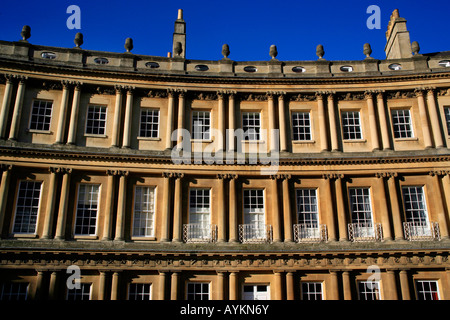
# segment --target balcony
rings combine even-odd
[[[439,224],[436,222],[427,223],[421,222],[403,222],[404,229],[405,239],[411,241],[422,241],[433,240],[440,241],[440,233]]]
[[[189,224],[185,224],[183,227],[183,236],[184,242],[189,243],[209,243],[217,241],[217,225]]]
[[[295,224],[293,227],[294,236],[294,240],[296,243],[300,243],[304,242],[308,243],[313,242],[326,242],[328,239],[327,233],[327,229],[326,225],[315,225],[308,223],[304,223],[302,224]]]
[[[379,223],[374,224],[370,222],[365,223],[352,223],[348,224],[348,228],[349,240],[353,242],[370,242],[381,241],[383,240],[382,225]]]
[[[264,225],[260,226],[253,224],[243,224],[239,226],[239,239],[241,243],[272,243],[273,239],[272,225]]]

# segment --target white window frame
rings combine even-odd
[[[135,301],[153,300],[152,299],[152,290],[153,288],[152,283],[129,283],[128,288],[128,300]],[[132,294],[132,286],[136,286],[135,290],[133,290],[135,292],[133,293]],[[136,299],[129,299],[132,295],[136,297]],[[138,287],[141,286],[141,288]],[[139,291],[137,290],[140,289]]]
[[[92,283],[80,283],[80,289],[72,288],[74,289],[67,289],[66,296],[66,300],[75,301],[79,300],[82,301],[87,300],[91,300],[92,298]],[[85,292],[88,287],[89,291],[90,292]],[[81,297],[81,299],[77,299],[77,297]],[[88,299],[84,299],[84,297],[88,297]],[[73,297],[73,300],[68,298]]]
[[[446,124],[447,132],[447,133],[450,137],[450,106],[445,106],[444,109],[444,115]]]
[[[297,223],[301,224],[305,224],[311,228],[318,228],[320,223],[319,220],[319,206],[317,194],[317,188],[296,188],[296,201],[297,219]],[[315,210],[307,210],[306,211],[307,207],[315,206]],[[304,219],[309,215],[310,216],[308,219]],[[307,198],[309,202],[304,201]],[[310,201],[315,201],[315,204],[314,204]],[[308,194],[304,194],[307,192]]]
[[[427,300],[425,294],[437,294],[437,300],[441,300],[439,290],[439,284],[438,280],[415,280],[415,284],[417,299],[420,300]],[[430,285],[430,283],[434,283],[436,286],[436,290],[435,292],[430,290],[428,291],[421,291],[420,292],[418,284],[421,283],[428,283],[428,288]],[[422,287],[423,289],[423,284]],[[434,300],[436,299],[431,299]]]
[[[141,108],[140,110],[139,129],[139,137],[142,138],[158,138],[159,136],[160,120],[160,111],[159,109],[151,108]],[[142,120],[143,116],[144,112],[145,114],[146,121],[144,122]],[[142,129],[143,124],[145,126],[145,130]],[[155,122],[155,118],[157,118],[157,121]],[[156,130],[155,131],[154,126],[156,126]],[[150,121],[147,121],[149,119],[150,117]],[[148,114],[151,113],[150,115]]]
[[[37,231],[37,225],[39,218],[41,204],[43,181],[25,180],[19,180],[18,183],[16,199],[15,208],[14,218],[14,222],[12,226],[12,234],[28,234],[35,235]],[[30,210],[36,211],[35,215],[35,219],[34,230],[30,233],[30,226],[29,221],[31,218],[31,214],[27,217],[28,223],[26,229],[29,231],[24,231],[24,222],[20,223],[19,231],[16,231],[16,227],[18,216],[19,198],[20,196],[22,183],[28,184],[33,184],[33,186],[39,185],[39,195],[38,202],[37,206],[33,205],[30,207],[21,204],[21,207],[28,209],[27,212],[30,212]],[[33,193],[37,191],[33,187]],[[32,199],[35,201],[35,197],[33,195]],[[27,196],[23,199],[29,199]],[[24,192],[28,192],[27,188]]]
[[[95,236],[97,233],[100,208],[100,204],[101,184],[81,183],[78,186],[77,198],[76,200],[75,207],[76,213],[75,211],[74,233],[75,236]],[[79,212],[79,208],[78,207],[80,199],[80,190],[83,185],[83,187],[87,186],[92,187],[98,186],[98,192],[96,201],[97,205],[95,219],[94,233],[84,234],[86,233],[77,233],[76,231],[78,226],[77,224],[77,220]],[[89,229],[93,227],[89,224]],[[83,217],[82,219],[87,219],[87,217]],[[91,201],[92,199],[88,200]]]
[[[203,227],[209,227],[211,223],[211,188],[189,188],[189,223],[199,224]],[[206,193],[208,201],[207,207],[201,205],[205,201],[198,201],[196,199],[194,204],[199,204],[199,206],[193,206],[192,197],[205,199]]]
[[[29,127],[28,125],[29,131],[35,132],[33,131],[49,132],[51,127],[51,123],[53,114],[53,101],[51,100],[39,99],[34,99],[32,103],[29,121]],[[46,104],[43,106],[44,110],[50,109],[50,115],[46,115],[34,114],[35,106],[36,102],[40,103],[37,107],[38,111],[41,107],[42,103]],[[34,122],[33,119],[34,115],[35,116],[39,119],[42,117],[44,121],[40,122],[38,121]],[[39,127],[47,125],[45,119],[48,119],[48,125],[48,129],[43,128],[39,128]],[[37,125],[37,129],[36,127],[32,128],[32,127],[35,122]],[[48,107],[48,104],[50,104],[50,107]]]
[[[244,220],[244,224],[254,225],[256,229],[256,233],[258,238],[266,238],[266,231],[265,227],[266,223],[265,202],[265,190],[261,188],[254,188],[250,189],[243,189],[243,204]],[[257,199],[256,204],[257,207],[252,208],[250,207],[246,208],[245,201],[248,196],[250,196],[249,201],[249,205],[252,205],[251,199],[253,198]],[[252,194],[256,192],[256,195],[252,195]],[[260,191],[263,194],[259,195]],[[246,195],[248,191],[250,194]],[[259,202],[261,198],[262,203]],[[259,207],[262,205],[262,208]]]
[[[405,213],[405,221],[414,223],[419,222],[420,225],[424,227],[429,228],[430,224],[428,212],[427,207],[427,203],[426,199],[425,190],[423,186],[411,185],[403,185],[402,188],[402,194],[403,202]],[[410,190],[414,188],[414,189],[421,190],[421,203],[422,209],[415,209],[420,208],[419,206],[413,207],[415,206],[407,206],[407,201],[406,197],[410,194]],[[418,217],[415,217],[414,212],[418,212]],[[408,194],[404,194],[406,189],[408,189]],[[408,202],[412,202],[411,196]],[[417,191],[414,195],[418,195]],[[419,204],[419,202],[416,203]]]
[[[207,141],[211,140],[212,117],[211,111],[207,110],[192,110],[192,119],[191,123],[192,133],[192,140],[200,140]],[[206,120],[208,120],[210,124],[205,124]]]
[[[314,281],[302,281],[301,284],[301,300],[320,300],[324,300],[323,283],[322,282]],[[308,290],[306,292],[305,290],[305,286],[306,284]],[[317,295],[318,297],[320,294],[320,299],[316,299]],[[317,291],[317,288],[320,288],[320,291]],[[314,299],[309,298],[314,297]]]
[[[90,104],[87,108],[86,112],[85,131],[85,135],[100,136],[104,136],[106,135],[107,115],[108,107],[104,105]],[[105,119],[104,120],[94,119],[89,119],[89,112],[91,108],[94,109],[99,109],[104,110],[105,115]],[[103,127],[98,126],[100,127],[96,128],[97,127],[92,126],[90,130],[93,131],[92,127],[97,129],[94,130],[98,133],[88,132],[88,121],[98,121],[102,123],[103,123]],[[102,129],[104,133],[99,133],[100,129]]]
[[[363,131],[361,119],[361,112],[358,110],[341,110],[342,137],[344,141],[361,140],[363,139]],[[347,117],[352,113],[353,117]],[[350,123],[350,120],[353,120],[353,123]],[[357,117],[354,116],[357,115]],[[357,119],[357,124],[356,122]]]
[[[311,115],[310,111],[294,111],[291,113],[292,135],[292,140],[295,141],[312,141],[312,126]],[[304,124],[295,124],[295,121],[303,121],[303,123]],[[301,114],[302,118],[297,118],[296,120],[296,117],[300,116]],[[307,126],[305,123],[307,120],[309,123]],[[295,137],[298,136],[297,138]]]
[[[396,108],[391,110],[392,127],[394,139],[405,139],[414,138],[414,134],[412,118],[412,114],[410,108]],[[408,122],[405,121],[406,117],[408,117]],[[401,122],[395,122],[399,120],[404,120]],[[404,129],[400,130],[400,127]],[[404,114],[407,112],[407,115]]]
[[[244,141],[260,141],[261,139],[262,119],[261,112],[255,111],[244,111],[246,112],[242,112],[242,123],[243,135]],[[258,125],[254,124],[252,125],[246,124],[244,123],[249,121],[252,120],[257,121],[260,123]],[[249,116],[252,116],[252,119],[249,118]]]
[[[242,300],[248,300],[246,301],[255,300],[270,300],[270,285],[268,284],[263,283],[257,284],[259,283],[253,284],[248,284],[248,283],[242,285]],[[252,287],[252,289],[251,293],[245,291],[246,286],[247,287]],[[261,287],[264,286],[266,290],[264,291],[258,291],[258,287]],[[267,299],[258,299],[262,297],[263,295]],[[251,298],[246,296],[250,296],[254,298],[252,299],[248,299]],[[261,294],[259,292],[265,292]]]
[[[25,282],[4,282],[6,283],[1,283],[0,290],[0,301],[12,301],[27,300],[28,297],[29,283]],[[21,292],[21,291],[25,285],[25,292]],[[9,289],[4,287],[9,286]]]
[[[377,300],[381,300],[381,296],[380,281],[357,281],[358,299],[364,301],[370,300],[371,301]],[[370,296],[373,299],[368,299],[366,298]],[[361,285],[363,285],[363,288],[361,288]]]
[[[157,188],[154,186],[140,185],[134,187],[133,215],[132,234],[133,237],[155,237],[155,225],[157,200]],[[149,202],[145,202],[139,201],[150,197],[153,192],[153,203]],[[142,190],[140,194],[140,199],[138,199],[139,195],[137,190]],[[138,230],[143,230],[144,230],[143,234]],[[140,210],[137,209],[139,203]],[[139,220],[137,215],[141,215]],[[142,224],[146,225],[143,228]]]
[[[352,221],[352,223],[360,223],[367,224],[373,227],[374,223],[373,218],[373,212],[372,205],[371,192],[370,187],[350,187],[349,190],[350,210]],[[360,197],[362,197],[362,201],[359,201]],[[355,211],[354,206],[358,207]]]
[[[210,296],[211,290],[210,286],[210,282],[193,282],[191,281],[186,283],[186,300],[211,300]],[[193,292],[189,292],[190,288],[193,288],[194,290]],[[207,293],[203,292],[204,288],[207,288]],[[194,299],[189,299],[190,296],[193,296]],[[201,299],[196,299],[197,296],[201,297]],[[203,299],[206,295],[207,299]],[[200,291],[196,290],[200,289]]]

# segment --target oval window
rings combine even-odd
[[[145,65],[146,67],[151,68],[159,68],[160,65],[156,62],[147,62]]]
[[[444,67],[450,67],[450,60],[441,60],[443,61],[439,61],[439,66]]]
[[[94,61],[96,64],[102,64],[102,65],[110,63],[108,62],[110,61],[106,58],[95,58]]]
[[[56,54],[52,52],[42,52],[41,55],[42,58],[49,59],[54,59],[56,58]]]
[[[393,63],[395,64],[391,64],[387,67],[392,70],[397,70],[395,71],[400,70],[402,69],[402,66],[399,64],[397,64]]]
[[[303,67],[299,66],[296,66],[292,68],[292,71],[298,73],[302,73],[306,71],[307,70]]]
[[[209,67],[206,65],[196,65],[195,68],[196,71],[205,71],[209,70]]]
[[[340,69],[342,72],[353,72],[353,67],[351,66],[341,66]]]
[[[244,71],[247,72],[256,72],[257,70],[257,68],[253,66],[246,66],[245,68],[244,66]]]

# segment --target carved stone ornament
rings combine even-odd
[[[80,47],[83,43],[83,34],[79,32],[75,34],[74,42],[77,48],[81,48]]]
[[[27,41],[27,39],[31,37],[31,30],[30,26],[26,25],[24,25],[21,32],[22,40],[23,41]]]
[[[369,43],[365,43],[364,45],[363,52],[365,56],[366,54],[366,59],[371,58],[370,55],[372,54],[372,50],[370,45]]]
[[[277,48],[276,45],[272,45],[271,44],[269,53],[272,59],[276,59],[276,58],[278,54]]]
[[[415,42],[412,42],[411,48],[414,55],[421,55],[419,54],[420,48],[419,43],[417,41],[413,41]]]
[[[224,58],[224,59],[228,59],[229,54],[230,56],[230,52],[229,45],[227,44],[223,44],[222,49],[222,54]]]
[[[322,60],[325,53],[323,45],[319,44],[316,49],[316,54],[319,58],[319,60]]]
[[[131,52],[131,51],[133,48],[133,42],[132,38],[126,38],[124,48],[125,46],[126,52]]]
[[[180,56],[182,52],[183,48],[182,50],[182,46],[181,42],[177,42],[175,43],[174,52],[176,56]]]

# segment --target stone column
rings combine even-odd
[[[386,275],[385,277],[386,279],[384,287],[384,292],[386,292],[388,297],[385,297],[389,300],[398,300],[397,287],[396,285],[395,272],[394,270],[386,270]]]
[[[290,202],[289,181],[290,177],[291,179],[291,175],[287,174],[283,175],[282,174],[282,179],[283,201],[283,212],[284,220],[283,218],[284,224],[284,242],[292,242],[293,240],[293,226],[291,210]]]
[[[218,120],[217,131],[218,131],[220,135],[217,139],[217,145],[216,152],[225,150],[224,149],[224,145],[225,133],[224,129],[225,125],[224,126],[226,114],[225,116],[224,98],[224,94],[226,94],[222,91],[218,91],[217,93],[218,99]]]
[[[449,239],[449,233],[446,216],[443,202],[446,194],[442,194],[440,190],[440,186],[439,177],[442,173],[438,171],[432,171],[429,173],[433,178],[433,184],[434,184],[433,188],[438,195],[439,200],[435,202],[436,209],[436,213],[435,217],[439,225],[440,235],[442,239]]]
[[[331,180],[333,179],[333,175],[329,174],[325,174],[324,173],[323,178],[325,181],[325,189],[324,191],[326,199],[327,207],[327,211],[325,215],[321,214],[321,218],[325,217],[325,222],[327,225],[328,237],[328,241],[337,241],[336,230],[335,218],[335,214],[333,208],[333,203],[331,185]]]
[[[174,202],[174,208],[173,231],[173,237],[172,242],[182,242],[182,197],[183,199],[182,192],[182,179],[184,176],[183,172],[174,174],[175,179]]]
[[[57,287],[58,289],[59,276],[59,272],[57,271],[52,271],[50,275],[49,288],[49,299],[52,300],[56,300],[58,296]]]
[[[119,179],[118,201],[117,206],[117,217],[115,235],[115,239],[113,240],[120,241],[124,241],[125,237],[124,232],[125,234],[125,219],[126,215],[127,183],[127,176],[129,175],[129,171],[118,171]]]
[[[272,152],[276,151],[276,144],[274,131],[275,129],[275,114],[274,97],[274,93],[272,92],[267,92],[268,106],[268,128],[269,132],[268,136],[269,140],[269,148],[270,152]]]
[[[339,291],[338,276],[336,271],[329,270],[330,276],[330,278],[328,292],[329,300],[339,300]]]
[[[283,299],[282,288],[282,272],[276,271],[274,271],[275,277],[275,299],[273,300],[281,300]]]
[[[386,191],[384,183],[384,178],[389,174],[385,173],[377,173],[376,176],[378,178],[378,182],[380,193],[381,198],[379,199],[381,207],[381,219],[383,235],[383,239],[388,241],[392,240],[391,226],[390,223],[388,206],[386,196]]]
[[[328,127],[325,114],[325,108],[323,98],[323,93],[321,92],[316,92],[315,96],[318,104],[318,113],[319,127],[319,131],[320,147],[321,151],[327,151],[328,149],[328,144],[327,129]]]
[[[328,106],[329,126],[330,130],[331,146],[331,151],[339,151],[338,138],[338,133],[336,124],[336,120],[334,100],[333,93],[329,93],[328,96]]]
[[[395,177],[397,177],[397,173],[386,173],[386,175],[388,186],[388,191],[390,198],[393,225],[394,229],[394,238],[396,241],[400,241],[404,240],[402,223],[401,214],[398,195],[396,186]]]
[[[60,106],[60,111],[59,115],[58,124],[55,141],[56,144],[60,144],[63,143],[64,137],[64,132],[66,125],[66,118],[67,110],[69,106],[68,104],[69,100],[69,93],[70,87],[72,84],[72,82],[63,80],[64,81],[61,81],[63,88],[62,96]]]
[[[279,94],[278,99],[279,120],[280,136],[280,151],[284,152],[287,151],[287,141],[286,120],[286,115],[284,99],[284,92],[283,92]]]
[[[344,300],[352,300],[351,287],[350,275],[348,271],[345,271],[342,273],[343,289]]]
[[[99,280],[99,287],[98,296],[98,300],[106,300],[105,298],[106,280],[107,272],[105,271],[100,271]]]
[[[44,298],[44,285],[43,287],[44,281],[44,275],[45,277],[44,271],[40,270],[37,270],[36,288],[35,299],[38,300],[43,300]]]
[[[271,175],[272,183],[272,188],[271,186],[272,192],[271,191],[272,197],[272,207],[273,229],[273,242],[282,242],[281,235],[280,213],[279,207],[278,196],[278,179],[281,177],[278,175]]]
[[[169,241],[169,237],[168,233],[169,229],[171,212],[170,207],[171,207],[170,200],[170,178],[172,174],[168,172],[167,172],[162,173],[162,174],[164,178],[163,185],[163,211],[161,229],[161,242],[165,242]]]
[[[104,227],[103,236],[102,240],[112,240],[112,222],[114,210],[113,206],[115,197],[115,176],[119,174],[117,170],[107,170],[106,173],[108,177],[107,180],[106,204],[105,209],[105,214]]]
[[[70,190],[70,174],[73,170],[69,168],[63,168],[65,169],[60,171],[63,176],[62,181],[61,194],[59,206],[55,239],[60,240],[64,240],[65,236],[66,220],[67,215],[69,198]]]
[[[217,300],[224,300],[224,272],[220,271],[218,271],[217,274],[218,278],[217,285],[218,285],[217,292]]]
[[[445,198],[445,204],[447,213],[449,216],[447,217],[450,222],[450,171],[447,171],[442,174],[442,182],[443,190]]]
[[[229,296],[230,294],[229,300],[238,300],[238,272],[232,272],[230,273],[229,282]]]
[[[236,181],[238,177],[238,175],[237,175],[232,174],[229,183],[229,242],[234,243],[238,242],[238,229],[237,209],[236,186]]]
[[[429,88],[427,92],[427,97],[428,109],[430,117],[431,123],[431,127],[436,148],[443,148],[444,146],[443,138],[441,132],[441,127],[438,114],[434,93],[433,89]]]
[[[348,241],[348,220],[347,215],[345,211],[344,198],[343,190],[345,190],[345,181],[343,180],[344,176],[341,174],[336,175],[335,186],[336,197],[337,211],[338,222],[339,236],[339,241]],[[344,183],[344,188],[343,186]]]
[[[8,197],[9,185],[12,167],[12,165],[2,164],[0,164],[0,168],[2,171],[2,175],[0,185],[0,240],[2,237],[3,229],[5,220],[6,208]]]
[[[236,92],[230,92],[232,91],[228,92],[228,130],[229,128],[228,135],[228,151],[230,152],[234,152],[235,148],[235,139],[234,135],[235,125],[235,96]]]
[[[174,104],[174,99],[175,91],[172,89],[168,89],[168,111],[167,116],[166,137],[166,149],[171,149],[172,147],[172,142],[171,137],[173,129],[173,124]]]
[[[425,102],[422,89],[416,89],[415,92],[418,101],[420,120],[421,118],[421,125],[423,134],[424,144],[425,148],[431,148],[432,144],[429,126],[428,123],[428,118],[425,105]]]
[[[159,300],[164,300],[165,298],[165,290],[166,274],[165,272],[161,272],[160,270],[159,275]]]
[[[217,241],[220,242],[225,242],[226,232],[225,202],[224,199],[224,179],[228,178],[228,174],[217,174],[218,184],[218,188],[216,193],[217,195],[217,201],[218,223],[218,236]]]
[[[126,105],[125,112],[124,127],[123,138],[122,147],[125,148],[130,148],[131,144],[131,140],[132,120],[133,98],[133,95],[134,87],[128,87],[127,90]]]
[[[389,132],[388,128],[386,115],[384,105],[384,97],[382,92],[378,92],[377,95],[377,107],[379,120],[380,124],[381,138],[382,142],[382,146],[384,150],[389,150],[391,149],[391,145],[389,136]]]
[[[294,273],[292,272],[287,272],[286,275],[286,299],[289,300],[294,300]]]
[[[181,90],[179,91],[178,100],[178,125],[177,127],[178,131],[177,138],[177,142],[178,148],[182,148],[181,144],[183,140],[182,135],[182,131],[185,127],[185,91]]]
[[[68,138],[67,144],[72,145],[76,143],[76,135],[77,131],[78,115],[80,103],[81,91],[82,82],[77,82],[75,85],[71,111],[69,127]]]
[[[366,90],[365,94],[365,98],[367,103],[368,109],[369,118],[370,132],[372,147],[373,150],[379,150],[380,148],[377,130],[377,122],[375,114],[375,110],[372,92]]]
[[[173,272],[171,276],[171,300],[177,300],[178,298],[179,277],[179,272]]]
[[[27,77],[21,77],[20,80],[17,92],[14,108],[11,123],[10,131],[8,140],[17,140],[18,132],[20,124],[20,117],[22,112],[22,108],[25,91],[25,83],[27,79]]]
[[[116,95],[115,104],[114,115],[112,132],[111,141],[111,146],[114,147],[118,147],[119,145],[120,120],[121,115],[122,111],[122,98],[123,96],[122,91],[124,90],[124,86],[116,85],[115,88]]]
[[[402,300],[411,300],[409,284],[409,280],[408,271],[406,270],[400,270],[399,274],[400,280],[401,292]]]
[[[119,300],[119,289],[120,277],[120,273],[116,271],[114,271],[112,276],[111,295],[111,300],[116,301],[114,300]]]
[[[50,174],[50,178],[48,191],[47,196],[47,209],[45,214],[44,227],[42,237],[44,239],[51,239],[51,233],[54,211],[55,204],[56,198],[56,194],[55,194],[57,186],[56,187],[57,181],[57,175],[60,171],[59,168],[49,167]]]
[[[4,139],[5,135],[6,128],[10,105],[13,86],[13,80],[15,77],[11,75],[7,74],[6,76],[5,74],[6,80],[5,90],[4,92],[1,109],[0,112],[0,139]]]

